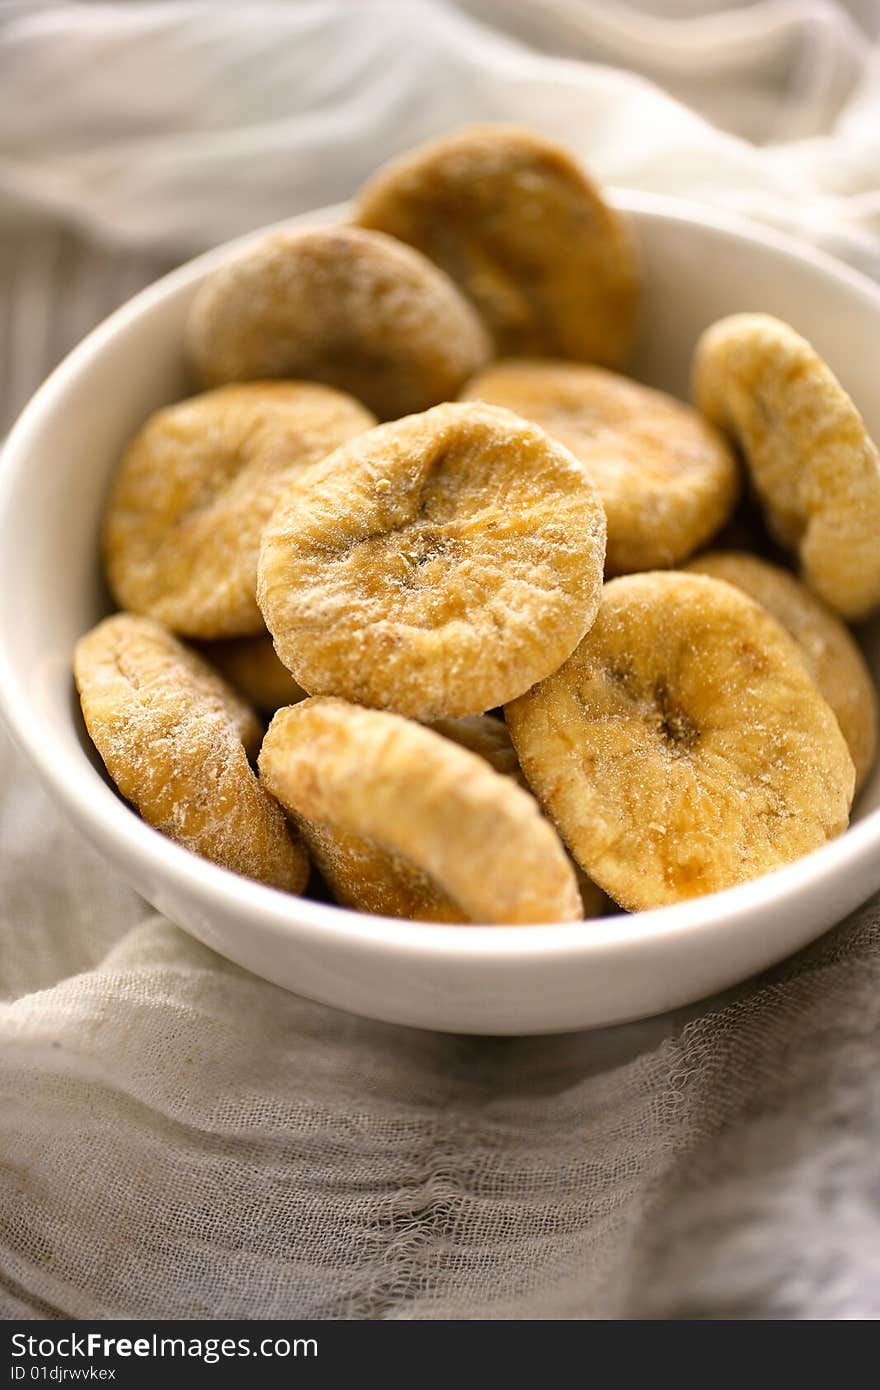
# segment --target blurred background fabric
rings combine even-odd
[[[880,1315],[880,1107],[875,1083],[880,1012],[880,903],[875,901],[795,960],[720,999],[663,1019],[554,1040],[455,1038],[373,1024],[297,999],[227,964],[152,912],[106,869],[63,821],[0,733],[0,1193],[0,1313],[7,1317],[875,1317]],[[120,301],[188,255],[256,226],[347,197],[385,157],[471,119],[514,120],[560,138],[607,184],[674,193],[779,226],[880,279],[880,6],[873,0],[648,1],[637,6],[574,0],[335,0],[58,4],[6,2],[0,9],[0,421],[3,427],[62,354]]]
[[[0,362],[0,420],[10,420],[54,357],[136,287],[178,260],[256,226],[348,197],[380,160],[460,122],[483,119],[521,121],[569,144],[602,182],[696,198],[790,229],[873,275],[880,274],[880,3],[876,0],[769,0],[720,7],[695,0],[650,0],[644,6],[569,0],[472,0],[460,7],[437,0],[249,0],[187,0],[179,3],[45,4],[8,0],[0,9]]]

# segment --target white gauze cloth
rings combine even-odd
[[[65,822],[0,734],[0,1186],[0,1315],[48,1318],[343,1317],[347,1318],[876,1317],[880,1314],[880,1094],[875,1086],[880,1022],[880,906],[876,900],[788,965],[726,996],[673,1017],[592,1034],[529,1041],[456,1038],[370,1023],[301,1000],[231,966],[155,914],[104,866]],[[873,1],[769,0],[717,9],[691,0],[632,7],[561,0],[250,3],[7,4],[0,9],[0,410],[6,421],[61,353],[95,321],[168,264],[250,227],[346,197],[381,160],[423,138],[473,119],[517,120],[564,140],[605,183],[684,194],[782,226],[880,276],[880,16]]]

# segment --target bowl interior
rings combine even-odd
[[[73,642],[108,609],[96,544],[106,486],[125,443],[152,410],[191,391],[183,353],[183,329],[189,305],[200,280],[230,249],[222,248],[170,275],[122,308],[73,352],[34,398],[8,440],[0,469],[0,700],[15,735],[67,807],[90,833],[91,799],[107,792],[81,726],[70,673]],[[642,253],[646,287],[642,332],[632,373],[641,380],[687,398],[690,353],[701,330],[722,314],[758,309],[788,320],[818,348],[854,398],[875,438],[880,438],[880,396],[875,389],[876,345],[880,336],[880,293],[864,279],[819,256],[801,253],[786,240],[663,198],[628,194],[617,201],[631,216]],[[854,818],[863,820],[880,807],[880,768],[862,792]],[[485,929],[409,927],[412,949],[444,932],[455,932],[458,943]],[[880,678],[880,623],[874,621],[859,634],[875,674]],[[272,894],[274,918],[295,924],[302,917],[303,904]],[[254,905],[271,891],[244,883],[229,892]],[[524,928],[494,929],[493,950],[503,951]],[[704,919],[714,911],[709,898],[689,907],[688,921]],[[357,915],[319,906],[347,930]],[[298,221],[333,221],[345,212],[335,208]],[[139,855],[154,855],[146,836],[136,843]],[[118,800],[113,815],[136,819]],[[639,934],[638,918],[630,918],[629,939]],[[673,921],[664,912],[638,916]],[[179,864],[173,853],[163,863]]]

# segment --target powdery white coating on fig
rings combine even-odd
[[[220,388],[170,406],[153,415],[128,447],[115,478],[104,520],[104,549],[109,586],[121,607],[154,617],[183,636],[215,638],[261,632],[265,628],[255,597],[257,560],[262,531],[286,485],[301,471],[374,424],[376,419],[354,399],[328,387],[308,383],[262,382]]]
[[[778,566],[750,554],[733,551],[708,552],[689,563],[686,569],[724,580],[748,594],[770,612],[795,639],[809,673],[836,716],[855,766],[857,792],[874,764],[876,750],[878,710],[876,689],[862,654],[848,629],[822,602],[814,597],[794,576]]]
[[[573,869],[553,827],[544,819],[533,797],[508,777],[496,773],[480,756],[422,726],[388,712],[364,709],[334,698],[315,698],[278,712],[270,726],[259,757],[260,779],[295,821],[338,900],[365,911],[430,920],[518,923],[580,920],[582,911]]]
[[[149,824],[199,855],[233,871],[282,889],[300,893],[308,877],[308,863],[303,848],[290,835],[280,808],[260,785],[248,762],[248,752],[256,753],[262,729],[253,713],[217,673],[152,619],[121,613],[102,621],[76,644],[74,670],[86,727],[115,784]]]
[[[507,721],[526,779],[583,868],[616,902],[631,910],[652,908],[726,888],[794,861],[845,829],[854,789],[854,768],[835,716],[806,671],[795,641],[765,609],[725,582],[698,574],[656,572],[620,578],[607,583],[598,616],[588,635],[559,671],[506,708]]]
[[[366,184],[357,201],[357,219],[360,225],[385,231],[419,249],[456,281],[477,307],[492,331],[498,355],[556,356],[617,366],[626,360],[634,337],[640,280],[634,243],[627,222],[606,203],[595,185],[564,148],[530,131],[513,126],[488,124],[468,127],[418,148],[389,163]]]
[[[525,359],[494,363],[467,384],[460,398],[502,406],[536,423],[567,447],[589,470],[605,508],[608,530],[606,573],[610,575],[670,566],[680,562],[711,538],[730,516],[739,490],[738,465],[723,438],[690,407],[672,397],[607,370],[551,360]]]
[[[297,702],[305,697],[305,693],[276,655],[271,637],[265,631],[259,635],[201,644],[201,653],[250,703],[271,716],[280,708]]]
[[[188,326],[189,353],[200,381],[207,386],[254,379],[291,376],[325,383],[351,393],[383,419],[392,419],[454,397],[464,380],[488,359],[491,342],[477,314],[444,273],[414,249],[380,233],[348,226],[274,233],[220,267],[207,278],[194,299]]]
[[[696,347],[693,368],[693,393],[696,404],[713,424],[730,433],[742,449],[769,526],[778,541],[798,556],[802,576],[808,587],[843,617],[854,620],[866,617],[880,606],[880,457],[852,400],[814,349],[787,324],[764,314],[739,314],[721,320],[704,332]]]
[[[477,754],[490,764],[496,772],[512,777],[524,790],[529,790],[506,725],[498,718],[484,715],[432,721],[430,727],[436,732]],[[607,902],[606,895],[593,883],[576,862],[571,860],[578,886],[586,919],[601,916]]]
[[[257,597],[278,653],[303,688],[314,694],[329,694],[424,719],[480,713],[514,697],[557,668],[589,628],[600,598],[605,542],[605,515],[591,480],[572,455],[538,428],[502,410],[476,404],[448,404],[373,430],[341,449],[291,485],[263,535]]]

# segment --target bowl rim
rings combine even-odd
[[[234,909],[280,942],[363,943],[402,956],[491,962],[520,957],[543,958],[611,955],[662,939],[671,943],[707,927],[733,930],[756,910],[805,901],[829,875],[859,875],[880,850],[880,806],[839,836],[796,862],[729,889],[664,907],[577,922],[506,925],[428,923],[372,915],[287,893],[250,880],[197,856],[153,829],[110,787],[84,751],[74,754],[55,748],[28,702],[27,693],[11,663],[0,622],[0,712],[16,744],[79,829],[113,860],[149,862],[157,875],[179,881],[186,890],[197,890],[208,909]],[[45,416],[115,335],[243,248],[273,231],[339,221],[350,207],[344,203],[301,214],[249,232],[193,258],[151,284],[114,311],[73,348],[32,396],[8,434],[0,456],[0,527],[9,510],[9,494]],[[664,222],[698,224],[734,240],[757,241],[869,300],[880,316],[880,287],[861,273],[775,229],[765,228],[739,215],[663,194],[611,189],[608,198],[623,213]]]

